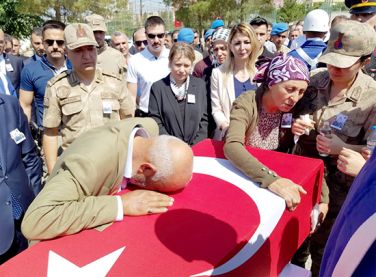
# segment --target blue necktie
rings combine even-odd
[[[18,220],[19,219],[20,219],[23,212],[22,206],[21,205],[19,201],[13,193],[11,191],[11,199],[12,203],[13,215],[14,219]]]

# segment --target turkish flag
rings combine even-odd
[[[236,276],[274,276],[279,274],[308,234],[310,227],[309,215],[320,194],[319,184],[322,176],[323,166],[320,160],[311,159],[269,151],[249,148],[250,152],[282,176],[290,178],[304,187],[308,193],[294,212],[286,211],[282,199],[265,189],[260,188],[234,168],[229,161],[223,159],[223,143],[206,140],[193,147],[195,155],[194,175],[191,181],[184,190],[172,195],[175,199],[174,204],[167,213],[135,217],[125,217],[123,221],[114,223],[102,232],[94,229],[86,230],[76,234],[38,243],[12,259],[0,267],[0,276],[54,276],[62,270],[66,276],[86,276],[91,274],[113,276],[203,276],[221,274]],[[259,207],[267,207],[266,211]]]

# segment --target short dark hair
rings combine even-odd
[[[264,26],[268,27],[268,23],[266,19],[259,16],[257,16],[257,17],[251,20],[250,23],[251,26],[259,26],[266,25]]]
[[[45,22],[44,22],[42,26],[42,36],[44,36],[44,32],[49,29],[58,29],[64,31],[64,30],[66,26],[65,24],[59,21],[55,20],[49,20]]]
[[[161,17],[157,16],[151,16],[147,18],[145,22],[145,30],[149,27],[155,26],[158,25],[163,25],[165,28],[165,23]]]
[[[41,38],[42,34],[42,27],[34,27],[31,33],[32,34],[37,35],[35,36],[40,36]]]
[[[12,45],[13,46],[12,36],[6,33],[4,33],[4,41],[6,42],[10,42]]]

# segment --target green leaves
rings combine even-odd
[[[300,20],[303,20],[306,14],[306,6],[303,4],[298,4],[296,0],[285,0],[282,8],[278,10],[277,15],[277,21],[280,22],[285,22],[287,23]]]
[[[0,25],[4,32],[9,34],[20,38],[24,38],[30,35],[31,31],[34,26],[39,26],[43,21],[40,16],[33,15],[29,13],[20,11],[20,1],[14,0],[4,0],[0,2]]]

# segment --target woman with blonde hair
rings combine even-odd
[[[262,48],[253,29],[246,23],[240,23],[232,28],[229,37],[229,54],[224,64],[213,70],[211,78],[211,94],[212,114],[217,126],[216,132],[214,138],[218,140],[222,140],[230,122],[230,111],[234,100],[240,95],[246,91],[251,90],[255,90],[256,86],[252,81],[256,72],[256,68],[255,64],[258,57],[262,52]]]

